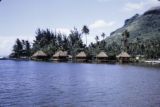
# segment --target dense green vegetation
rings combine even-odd
[[[122,44],[123,36],[121,36],[125,31],[126,29],[129,33],[128,43],[128,50],[127,48],[128,53],[132,55],[132,56],[139,55],[143,55],[147,58],[159,58],[160,56],[160,7],[156,7],[147,11],[143,14],[141,15],[137,14],[132,17],[129,19],[125,20],[124,26],[118,29],[111,33],[111,35],[105,39],[106,44],[105,45],[106,52],[107,51],[109,46],[111,49],[111,53],[119,53],[119,48],[121,48],[121,51],[124,44]],[[112,48],[113,47],[115,48]]]
[[[53,32],[48,29],[44,30],[38,29],[36,32],[36,36],[32,46],[31,45],[28,41],[22,40],[17,39],[15,44],[13,47],[13,52],[11,55],[11,57],[19,58],[20,57],[29,57],[34,53],[39,50],[41,50],[48,54],[51,57],[56,51],[60,50],[64,50],[68,51],[69,54],[75,56],[78,52],[83,51],[84,51],[89,54],[87,55],[96,56],[96,54],[103,50],[106,51],[107,54],[111,56],[115,56],[121,52],[122,51],[126,51],[133,56],[139,55],[143,55],[147,58],[159,58],[160,56],[160,38],[156,37],[158,38],[146,39],[145,41],[141,38],[136,38],[136,41],[129,41],[130,34],[127,30],[122,33],[121,38],[121,43],[119,44],[115,41],[113,39],[113,42],[109,44],[103,39],[102,41],[99,41],[99,36],[97,36],[95,37],[96,43],[90,43],[88,47],[83,43],[82,38],[82,32],[79,32],[75,27],[68,36],[64,34],[60,33]],[[105,34],[103,33],[100,35],[104,38]]]
[[[31,46],[28,40],[24,41],[26,40],[21,40],[17,39],[15,45],[13,47],[13,53],[9,56],[12,57],[18,58],[21,57],[30,57],[31,55]]]
[[[67,50],[69,54],[73,55],[76,54],[81,51],[84,51],[86,47],[85,43],[84,45],[82,40],[81,38],[82,34],[83,33],[79,32],[75,27],[70,33],[71,34],[67,35],[61,33],[53,32],[48,29],[45,30],[39,29],[36,31],[36,36],[32,46],[30,50],[30,43],[28,41],[22,40],[21,42],[18,38],[13,48],[13,53],[11,55],[12,57],[16,57],[17,58],[23,56],[25,56],[24,52],[26,53],[27,51],[27,57],[28,55],[28,50],[31,54],[29,55],[31,55],[35,52],[39,50],[41,50],[48,54],[50,56],[52,56],[56,51],[61,50]],[[29,50],[28,48],[29,46]]]
[[[138,55],[142,55],[149,59],[155,59],[160,58],[160,8],[156,8],[146,12],[142,15],[137,14],[131,18],[126,20],[124,26],[115,31],[111,33],[111,35],[106,38],[104,37],[106,37],[105,33],[100,34],[100,36],[95,36],[96,43],[92,43],[88,44],[87,41],[87,35],[88,36],[90,32],[89,28],[85,25],[81,30],[79,30],[75,28],[71,31],[69,35],[66,35],[61,33],[53,32],[48,29],[44,30],[45,29],[39,29],[36,31],[36,35],[35,39],[32,44],[27,41],[18,39],[13,47],[13,53],[10,55],[17,58],[25,56],[29,57],[30,56],[35,52],[39,50],[41,50],[48,54],[50,56],[51,56],[58,50],[63,50],[68,51],[68,53],[74,57],[78,52],[83,51],[84,51],[89,55],[94,57],[98,53],[103,50],[110,56],[115,56],[121,52],[122,51],[127,51],[130,55],[134,56]],[[86,36],[86,43],[83,43],[82,38],[83,34],[84,35]],[[102,41],[98,41],[101,36],[103,39]]]

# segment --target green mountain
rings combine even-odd
[[[156,7],[158,8],[153,8],[147,11],[142,15],[137,14],[132,17],[129,19],[125,20],[125,22],[124,26],[111,33],[110,38],[109,36],[106,40],[106,42],[110,42],[109,43],[113,41],[120,41],[121,36],[122,32],[125,32],[123,31],[128,30],[130,33],[130,40],[134,41],[137,38],[141,38],[146,40],[147,39],[151,39],[155,37],[160,37],[160,7]]]
[[[129,40],[128,40],[130,44],[130,48],[133,48],[129,50],[130,53],[135,55],[136,54],[146,54],[148,57],[148,53],[149,54],[153,52],[150,52],[158,48],[160,52],[160,46],[159,48],[160,43],[160,11],[160,7],[156,7],[147,11],[143,14],[141,15],[137,14],[130,18],[126,20],[125,21],[124,26],[111,33],[109,37],[105,39],[106,44],[106,48],[111,45],[114,45],[115,43],[119,45],[121,45],[122,39],[122,33],[126,30],[128,30],[130,34]],[[138,52],[143,49],[141,48],[143,48],[147,49],[142,51],[144,52]],[[159,54],[160,53],[159,51],[157,55],[157,57],[160,57]],[[155,55],[150,56],[151,57]],[[132,46],[135,45],[137,46]],[[152,48],[153,50],[151,50]],[[137,48],[138,47],[140,48]]]

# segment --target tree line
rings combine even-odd
[[[22,57],[30,57],[31,55],[31,45],[29,41],[27,40],[23,40],[17,39],[13,47],[13,51],[10,56],[13,57],[17,58]]]
[[[87,35],[88,36],[90,32],[89,28],[85,25],[80,31],[76,27],[72,30],[71,30],[69,35],[64,34],[60,32],[54,32],[48,29],[38,29],[36,32],[35,40],[31,44],[29,41],[25,40],[21,40],[17,39],[14,46],[13,47],[13,51],[11,55],[9,56],[16,58],[25,57],[29,57],[34,53],[37,51],[41,50],[48,54],[51,57],[56,51],[61,50],[67,51],[70,55],[74,56],[81,51],[84,51],[89,55],[93,57],[101,51],[105,51],[109,56],[114,56],[114,57],[122,51],[127,51],[130,55],[134,56],[139,55],[143,55],[147,58],[156,58],[160,57],[160,38],[156,38],[145,40],[142,38],[136,38],[136,41],[132,42],[134,41],[129,40],[130,36],[130,34],[126,29],[122,34],[121,39],[121,43],[117,43],[119,42],[113,40],[112,43],[107,43],[106,40],[106,34],[102,32],[100,35],[96,35],[95,39],[96,43],[92,43],[92,41],[89,45],[87,41]],[[85,44],[82,40],[82,36],[86,36],[86,39]],[[100,38],[101,36],[102,40],[100,42]]]
[[[86,44],[84,44],[82,40],[82,35],[86,35],[86,37],[89,33],[89,30],[87,26],[84,26],[81,31],[81,32],[76,28],[75,28],[72,30],[71,30],[69,35],[63,34],[60,32],[57,33],[56,31],[54,32],[48,29],[44,30],[42,29],[38,29],[36,32],[35,40],[33,41],[32,46],[28,41],[22,40],[17,39],[13,47],[13,51],[11,55],[9,56],[13,57],[18,58],[26,56],[27,57],[31,56],[34,53],[39,50],[41,50],[48,54],[50,56],[52,56],[56,51],[60,50],[64,50],[68,51],[68,53],[73,55],[81,51],[85,51],[86,47],[87,47]],[[87,43],[87,37],[86,39],[86,43]]]

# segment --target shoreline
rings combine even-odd
[[[0,59],[0,61],[5,60],[21,61],[28,61],[43,62],[48,62],[57,63],[55,64],[60,63],[65,63],[80,64],[118,64],[127,65],[125,64],[130,65],[143,66],[156,67],[160,67],[160,61],[158,60],[148,60],[136,62],[122,63],[116,62],[118,61],[110,62],[104,62],[102,63],[94,61],[88,62],[81,62],[69,61],[71,60],[67,61],[63,62],[64,61],[59,61],[45,60],[47,61],[39,60],[33,60],[29,58],[25,59],[21,58],[3,58],[5,59]],[[159,63],[154,63],[157,62]]]

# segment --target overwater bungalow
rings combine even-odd
[[[76,55],[76,61],[79,62],[87,62],[87,56],[85,52],[83,51],[79,53]]]
[[[96,57],[96,61],[99,63],[104,63],[108,61],[108,55],[104,52],[103,51],[99,53]]]
[[[47,54],[42,51],[37,51],[37,52],[33,54],[31,58],[34,60],[47,60],[48,56]]]
[[[126,63],[130,62],[130,60],[131,56],[126,52],[121,52],[117,57],[118,61],[121,63]]]
[[[68,59],[68,55],[67,51],[57,51],[53,56],[53,61],[67,61]]]

